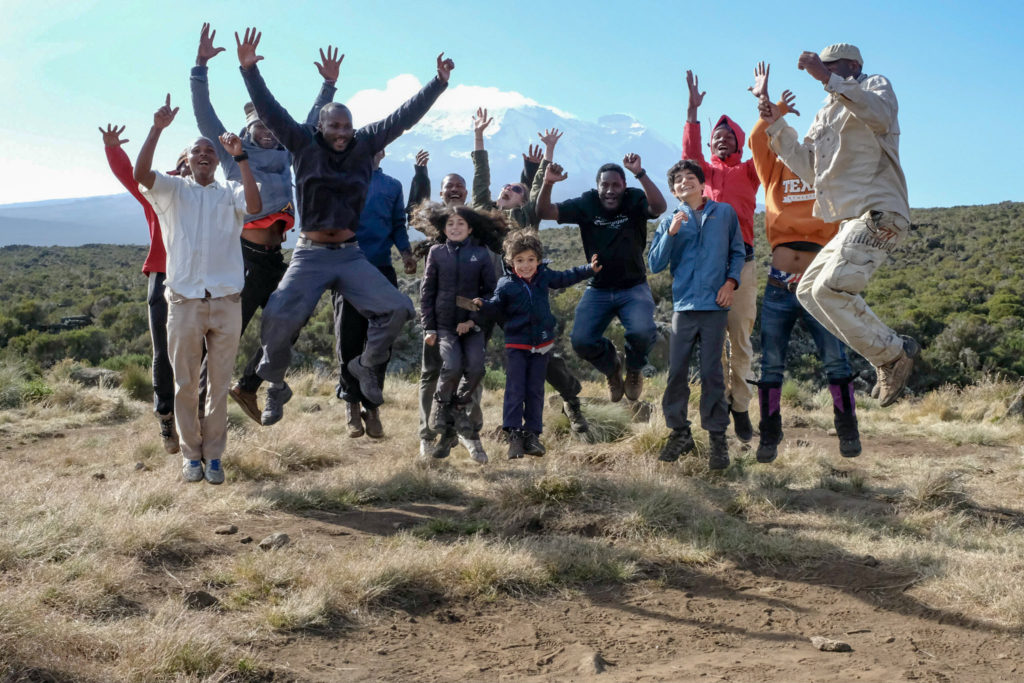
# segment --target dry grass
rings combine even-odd
[[[1023,532],[1017,494],[1024,481],[1024,424],[1000,418],[1014,386],[991,381],[962,391],[946,389],[884,411],[864,397],[859,410],[866,439],[892,437],[919,447],[850,462],[838,457],[831,437],[799,442],[787,435],[778,462],[764,467],[733,443],[733,465],[723,474],[707,473],[707,435],[696,427],[697,451],[671,466],[655,461],[667,433],[657,404],[650,423],[634,423],[625,406],[604,403],[600,384],[586,385],[586,411],[599,437],[588,444],[569,434],[556,402],[546,407],[548,457],[508,463],[499,442],[485,438],[492,464],[480,468],[461,449],[427,468],[416,465],[416,385],[389,378],[385,440],[347,440],[331,379],[310,374],[290,380],[297,393],[282,424],[263,430],[231,407],[231,431],[225,463],[229,483],[219,488],[179,483],[177,457],[164,455],[146,407],[114,389],[82,389],[56,369],[46,380],[53,393],[0,413],[4,465],[0,472],[0,673],[15,680],[30,671],[77,680],[128,681],[257,680],[265,668],[253,651],[265,637],[354,627],[383,610],[421,611],[449,601],[535,596],[733,565],[762,570],[870,555],[911,577],[907,596],[1015,628],[1024,628]],[[829,395],[792,384],[785,393],[785,417],[824,431],[832,427]],[[211,527],[231,521],[246,529],[288,529],[294,541],[268,553],[211,533]],[[183,607],[184,592],[201,589],[218,596],[219,607],[198,611]],[[487,424],[498,423],[501,395],[488,391],[484,404]],[[944,448],[963,454],[955,460],[934,454]]]

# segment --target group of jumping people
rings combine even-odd
[[[783,435],[779,408],[787,345],[795,322],[801,318],[814,338],[830,384],[841,456],[861,453],[850,364],[844,352],[847,345],[875,365],[879,402],[889,406],[903,392],[919,347],[882,324],[859,296],[873,272],[906,237],[910,225],[905,181],[898,160],[897,102],[887,78],[863,74],[860,51],[843,43],[800,55],[797,66],[822,83],[828,95],[803,141],[783,117],[796,111],[789,90],[775,103],[768,95],[768,67],[759,63],[754,72],[758,117],[748,142],[753,158],[743,161],[744,131],[726,115],[711,129],[710,159],[705,159],[697,113],[705,94],[688,71],[689,102],[681,160],[666,171],[669,188],[679,204],[656,229],[647,258],[648,222],[667,212],[667,203],[635,153],[598,168],[593,191],[554,203],[552,189],[568,175],[553,157],[561,132],[546,129],[524,155],[524,174],[492,197],[484,132],[493,121],[482,107],[475,116],[472,197],[460,174],[444,175],[438,203],[431,200],[427,152],[419,152],[407,204],[400,183],[379,169],[385,147],[418,122],[446,88],[455,63],[439,54],[434,78],[387,118],[355,130],[348,107],[332,101],[343,55],[329,45],[315,64],[323,82],[305,122],[299,123],[276,101],[259,73],[258,30],[235,34],[241,76],[251,97],[239,135],[227,131],[210,104],[207,62],[222,51],[209,24],[203,26],[191,79],[192,102],[199,132],[167,174],[151,169],[157,141],[179,111],[166,96],[133,168],[121,146],[123,127],[100,128],[112,171],[144,207],[152,241],[143,270],[148,276],[155,412],[167,452],[182,452],[184,480],[223,483],[228,395],[253,419],[266,427],[281,420],[292,392],[285,379],[293,345],[326,288],[333,292],[340,398],[345,401],[349,437],[385,435],[379,409],[392,343],[417,311],[399,288],[391,250],[397,247],[406,274],[413,275],[425,259],[421,288],[420,458],[445,458],[460,442],[475,462],[486,463],[480,404],[487,342],[495,324],[504,328],[506,381],[502,422],[510,460],[540,454],[545,380],[558,392],[573,432],[589,430],[579,397],[581,386],[555,348],[557,328],[548,291],[590,280],[574,313],[571,348],[606,377],[611,401],[640,400],[649,353],[658,336],[647,272],[671,271],[673,310],[669,376],[661,405],[671,433],[658,458],[669,463],[695,447],[688,417],[690,359],[700,344],[701,426],[710,433],[709,468],[728,467],[727,427],[746,443],[755,436],[748,410],[756,385],[760,407],[758,462],[774,461]],[[756,314],[753,218],[758,187],[765,186],[766,232],[773,253],[761,309],[761,374],[754,381],[750,338]],[[542,219],[578,226],[587,263],[563,272],[546,265],[539,228]],[[232,387],[231,377],[241,334],[256,311],[263,308],[259,346]],[[615,317],[626,330],[622,352],[604,334]],[[298,215],[301,231],[286,265],[281,248]],[[406,233],[406,218],[428,238],[413,248]],[[264,380],[268,385],[262,410],[256,394]],[[627,170],[641,187],[627,187]],[[218,164],[228,180],[215,179]]]

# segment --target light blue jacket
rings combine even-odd
[[[740,276],[745,260],[744,244],[736,213],[730,205],[708,199],[701,213],[702,219],[684,202],[669,216],[662,220],[653,238],[648,257],[649,268],[654,274],[669,267],[672,277],[673,310],[678,311],[708,311],[729,310],[718,305],[715,300],[718,291],[730,277],[741,287]],[[674,236],[667,234],[673,218],[678,212],[686,212],[687,218]]]

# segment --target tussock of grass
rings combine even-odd
[[[928,472],[912,481],[905,494],[904,503],[912,509],[930,509],[943,508],[956,510],[971,506],[971,501],[963,481],[964,472],[955,470],[948,470],[936,472]]]

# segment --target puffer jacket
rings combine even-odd
[[[505,319],[504,329],[506,345],[540,347],[551,343],[554,339],[556,320],[551,310],[548,290],[565,288],[594,276],[591,265],[580,266],[564,271],[551,270],[546,263],[542,263],[531,280],[526,281],[513,272],[499,280],[493,296],[485,301],[481,311],[489,317]]]
[[[469,320],[480,322],[480,312],[471,312],[456,306],[456,296],[463,296],[470,299],[491,296],[495,289],[496,277],[488,249],[477,244],[471,237],[461,243],[445,242],[432,247],[428,253],[424,277],[421,284],[421,319],[425,334],[435,333],[440,330],[453,331],[459,323]]]

